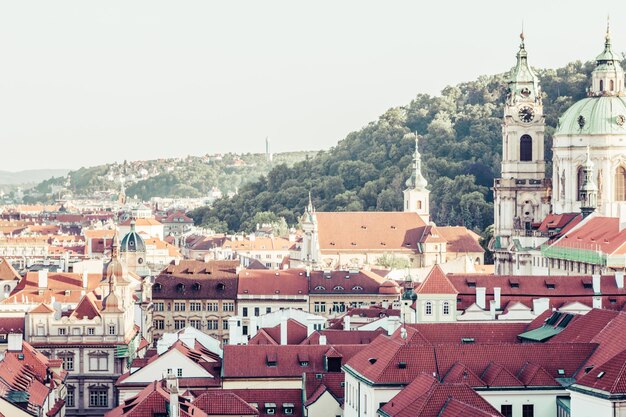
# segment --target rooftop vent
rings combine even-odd
[[[406,362],[402,362],[402,361],[398,363],[398,368],[401,369],[406,369],[407,365]]]
[[[474,338],[464,337],[465,338],[461,338],[461,343],[464,344],[472,344],[476,341],[475,340]]]
[[[368,360],[371,365],[372,363],[372,365],[376,363],[377,361],[377,359],[375,358],[369,358]]]

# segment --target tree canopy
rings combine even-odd
[[[405,182],[411,173],[415,133],[424,137],[420,142],[424,174],[431,190],[431,218],[437,225],[463,225],[482,234],[493,222],[493,199],[490,188],[499,174],[502,148],[501,127],[506,88],[506,74],[480,76],[477,80],[445,88],[439,96],[419,94],[408,105],[389,109],[376,120],[359,130],[349,134],[334,147],[290,166],[279,165],[257,180],[243,185],[235,197],[219,199],[212,207],[203,207],[189,213],[197,224],[216,225],[223,231],[233,232],[248,228],[256,213],[269,212],[284,218],[289,225],[295,225],[307,204],[309,192],[318,211],[402,210]],[[546,160],[550,160],[552,136],[560,115],[576,101],[584,97],[590,78],[593,63],[574,62],[560,69],[536,69],[542,86],[546,121]],[[549,165],[547,175],[552,175]]]

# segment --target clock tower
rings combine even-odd
[[[492,243],[496,265],[496,274],[512,274],[512,264],[507,261],[512,255],[509,248],[521,246],[512,240],[517,236],[528,236],[532,234],[532,224],[541,222],[550,210],[550,180],[546,179],[544,153],[544,143],[545,121],[543,111],[541,92],[538,79],[528,64],[524,41],[524,35],[522,32],[516,65],[511,72],[509,80],[503,118],[501,178],[495,179],[494,190],[494,239]]]

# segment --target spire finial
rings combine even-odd
[[[610,42],[610,15],[607,15],[607,26],[605,38],[607,42]]]

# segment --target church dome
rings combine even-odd
[[[129,232],[123,237],[120,248],[121,252],[145,252],[146,248],[144,240],[135,230],[135,224],[134,219],[131,223],[131,228]]]
[[[590,97],[580,100],[569,108],[560,119],[555,135],[597,135],[626,134],[626,97],[622,96],[602,96],[598,97]]]

